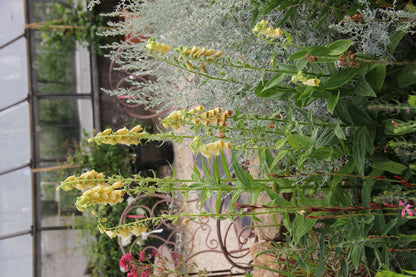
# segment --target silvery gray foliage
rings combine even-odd
[[[395,10],[394,7],[387,9],[374,9],[366,8],[358,11],[358,13],[362,15],[362,22],[353,21],[351,17],[347,16],[339,23],[330,25],[330,28],[336,33],[341,34],[354,41],[356,46],[356,51],[367,55],[384,59],[392,58],[387,55],[387,49],[391,42],[390,37],[394,31],[401,31],[413,34],[416,32],[416,15],[412,13],[401,10]],[[368,4],[368,0],[364,0],[362,4]]]
[[[157,41],[170,45],[174,48],[181,46],[197,46],[215,49],[224,51],[224,57],[228,57],[233,63],[241,62],[264,68],[270,68],[269,63],[275,51],[277,62],[285,63],[288,56],[297,50],[290,48],[284,49],[280,46],[265,43],[257,38],[251,31],[252,9],[251,0],[230,0],[224,1],[186,0],[144,1],[122,1],[114,15],[122,16],[128,12],[125,21],[114,22],[112,26],[116,29],[107,31],[106,35],[113,35],[140,34],[145,37],[154,37]],[[254,88],[262,77],[266,78],[271,75],[261,71],[237,69],[228,67],[223,68],[206,65],[208,74],[220,74],[227,79],[232,79],[236,82],[226,82],[211,80],[201,85],[205,79],[198,76],[191,78],[190,74],[155,59],[149,59],[144,49],[145,43],[135,44],[122,43],[111,46],[115,49],[111,57],[120,65],[121,69],[131,72],[148,72],[157,78],[157,82],[141,86],[141,91],[131,91],[130,94],[147,95],[145,104],[162,109],[174,103],[177,108],[189,107],[198,104],[207,105],[211,108],[217,106],[227,109],[237,109],[243,112],[250,112],[260,114],[268,113],[280,108],[285,109],[286,103],[269,99],[258,98],[254,93]],[[315,22],[309,17],[314,5],[305,4],[297,10],[296,20],[282,27],[282,29],[292,34],[296,43],[302,46],[327,44],[327,31],[316,32],[314,28]],[[266,19],[272,27],[283,18],[285,11],[278,11],[268,15]],[[171,57],[176,54],[171,50],[165,57]],[[121,91],[113,93],[127,93]]]

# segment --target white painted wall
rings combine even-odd
[[[57,231],[43,231],[41,235],[42,258],[41,271],[41,277],[76,277],[89,276],[84,274],[87,267],[88,259],[82,255],[82,247],[83,243],[79,236],[82,230],[61,230]],[[69,217],[49,217],[42,220],[42,226],[55,226],[59,224],[66,224],[71,221]]]

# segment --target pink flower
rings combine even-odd
[[[145,256],[145,252],[144,251],[140,251],[139,256],[139,262],[142,262],[143,261]]]
[[[405,217],[406,213],[407,212],[409,216],[414,216],[414,213],[412,209],[411,211],[411,206],[410,204],[406,204],[405,206],[404,202],[400,201],[399,202],[399,206],[400,206],[404,207],[401,213],[401,216],[404,217]]]
[[[134,268],[133,267],[127,275],[127,277],[139,277],[139,275],[138,271]]]
[[[146,265],[143,272],[142,272],[140,277],[149,277],[151,276],[150,271],[150,266],[148,265]]]
[[[125,272],[130,270],[132,266],[131,266],[130,262],[134,259],[133,255],[130,253],[125,253],[120,259],[119,264],[121,271]]]

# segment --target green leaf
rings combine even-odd
[[[189,190],[195,191],[200,190],[206,187],[207,186],[203,183],[195,183],[188,186]]]
[[[339,101],[335,108],[335,113],[344,123],[349,124],[353,124],[353,122],[349,112],[348,109],[347,103],[344,101]]]
[[[225,157],[223,150],[221,153],[221,165],[224,172],[229,179],[233,178],[232,177],[229,170],[227,161]]]
[[[285,135],[287,140],[289,144],[292,148],[298,148],[299,146],[298,142],[297,141],[294,137],[294,136],[291,132],[290,130],[286,130]]]
[[[284,137],[283,139],[277,140],[274,146],[276,149],[280,149],[286,142],[287,141]]]
[[[258,217],[253,215],[253,216],[250,217],[253,219],[253,220],[261,223],[262,222]]]
[[[295,9],[296,8],[299,1],[297,0],[285,0],[281,1],[274,1],[280,3],[279,8],[279,10],[283,10],[294,5],[295,5]],[[290,9],[292,9],[291,7]]]
[[[296,60],[299,59],[303,58],[309,53],[309,49],[304,49],[302,50],[301,50],[297,52],[296,52],[289,56],[288,61]]]
[[[251,182],[252,184],[252,176],[247,172],[243,169],[238,161],[237,157],[235,155],[233,151],[232,154],[232,166],[237,177],[241,183],[241,185],[245,188],[250,188],[252,187]]]
[[[297,61],[295,67],[296,65],[296,70],[299,72],[303,70],[308,63],[309,63],[308,60],[304,59],[301,59]]]
[[[396,226],[398,219],[399,218],[393,218],[389,223],[385,225],[383,229],[380,229],[380,235],[383,236],[387,235],[390,230],[395,226]],[[383,216],[385,215],[380,215]]]
[[[266,163],[269,168],[273,161],[273,157],[269,149],[266,149],[264,150]]]
[[[334,131],[335,134],[339,139],[346,140],[346,137],[344,132],[339,123],[339,122],[338,120],[335,128]]]
[[[321,134],[316,141],[315,146],[315,148],[316,150],[330,143],[335,138],[335,134],[333,129],[331,128],[326,128]]]
[[[277,93],[277,91],[274,87],[267,89],[265,89],[265,86],[266,84],[264,80],[261,80],[257,86],[254,89],[255,94],[260,97],[265,98],[272,96]]]
[[[349,268],[346,260],[344,259],[343,259],[339,262],[341,262],[341,276],[344,277],[348,277],[349,275]]]
[[[292,36],[289,32],[285,31],[284,32],[287,42],[290,44],[288,45],[293,45],[294,43],[293,37]]]
[[[274,90],[275,88],[274,94],[270,97],[272,97],[272,99],[284,101],[287,100],[297,93],[296,89],[288,86],[278,85],[280,86],[275,87]]]
[[[376,158],[372,165],[373,168],[376,169],[389,172],[394,174],[399,175],[405,170],[407,169],[407,166],[403,165],[404,164],[399,163],[383,158]]]
[[[194,164],[193,169],[192,178],[194,181],[201,182],[201,176],[199,171],[196,165],[197,164]]]
[[[386,74],[386,65],[384,64],[373,64],[369,69],[365,77],[368,83],[374,91],[375,92],[379,92],[383,86],[385,80]]]
[[[306,219],[304,215],[296,214],[293,225],[295,226],[294,230],[293,231],[293,245],[297,245],[301,238],[305,235],[311,230],[314,225],[316,221],[316,219]]]
[[[270,204],[272,206],[276,206],[285,208],[286,207],[291,207],[293,206],[292,203],[286,200],[276,193],[275,197],[272,200]],[[285,223],[285,227],[287,227],[286,225]],[[290,229],[289,227],[288,229]]]
[[[330,92],[330,93],[327,104],[327,108],[330,113],[333,114],[333,112],[338,102],[340,94],[340,93],[339,89],[336,93]]]
[[[292,72],[296,72],[297,70],[296,71],[296,66],[291,64],[279,63],[276,64],[276,65],[278,68],[278,70],[288,71]]]
[[[269,169],[272,170],[283,157],[287,155],[288,151],[289,150],[283,150],[279,151],[279,152],[274,159],[272,164],[270,165]]]
[[[298,259],[293,267],[292,271],[294,272],[295,271],[299,268],[303,269],[309,276],[310,270],[306,262],[305,261],[306,256],[309,256],[310,254],[311,253],[306,253],[298,257]]]
[[[370,135],[366,127],[360,127],[355,131],[353,135],[354,139],[353,143],[352,154],[355,165],[359,173],[359,174],[364,175],[365,155],[366,157],[368,141],[371,140]]]
[[[301,107],[307,106],[315,100],[315,98],[313,97],[315,90],[313,87],[309,87],[306,86],[302,87],[297,87],[297,91],[298,90],[302,92],[296,96],[294,100],[296,106]],[[302,91],[303,88],[303,93]]]
[[[399,73],[397,77],[398,86],[401,88],[403,88],[411,85],[416,84],[416,65],[406,65],[408,66],[404,66],[402,70]]]
[[[215,206],[215,211],[218,215],[220,212],[220,211],[222,200],[222,194],[219,192],[218,192],[216,197]]]
[[[362,257],[363,246],[360,244],[353,244],[350,252],[351,256],[352,262],[356,270],[357,270],[360,264],[360,261]]]
[[[260,14],[258,9],[257,8],[253,10],[252,15],[251,23],[250,27],[251,29],[254,28],[254,27],[257,23],[258,22],[259,14]]]
[[[390,37],[390,45],[387,47],[390,53],[390,54],[394,54],[395,51],[397,46],[406,33],[402,31],[397,31],[397,30],[393,32],[393,33]]]
[[[275,2],[268,3],[268,4],[264,6],[262,13],[265,15],[269,13],[274,9],[280,4],[279,1],[273,1]]]
[[[370,85],[364,77],[361,76],[357,78],[357,83],[355,89],[354,87],[354,92],[358,95],[372,97],[377,97],[377,96],[371,85],[370,87]],[[384,79],[383,80],[384,82]]]
[[[204,178],[208,179],[212,179],[211,173],[210,172],[206,163],[206,160],[204,159],[202,159],[202,167],[204,174]]]
[[[309,47],[310,54],[313,56],[329,56],[329,51],[327,47],[321,46],[312,46],[314,47]]]
[[[286,74],[287,73],[277,72],[264,86],[261,93],[263,93],[263,91],[270,89],[276,86],[277,85],[285,78]]]
[[[366,128],[364,127],[360,127],[355,131],[353,135],[354,139],[353,144],[353,158],[355,166],[359,173],[359,174],[364,175],[364,169],[366,152],[366,141],[368,138],[368,132]]]
[[[362,205],[366,207],[367,207],[371,206],[369,204],[371,201],[371,195],[373,186],[375,182],[375,179],[373,179],[375,177],[379,176],[384,172],[380,170],[372,170],[370,174],[368,176],[373,178],[367,178],[369,179],[364,180],[362,190]],[[384,216],[381,216],[383,219],[384,221]]]
[[[359,68],[354,68],[350,67],[342,70],[338,72],[328,79],[323,85],[324,88],[329,90],[338,88],[349,82],[352,79],[358,74],[360,70]]]
[[[315,29],[318,30],[321,26],[325,20],[326,18],[327,20],[328,16],[331,12],[331,7],[330,9],[329,5],[325,5],[322,10],[321,13],[320,17],[316,25],[315,24]]]
[[[213,175],[214,181],[218,184],[219,184],[220,176],[219,168],[218,163],[218,157],[216,156],[213,163]]]
[[[326,263],[327,257],[320,257],[319,262],[317,269],[315,273],[315,277],[321,277],[324,271]],[[323,237],[322,235],[321,237]]]
[[[280,22],[278,24],[279,27],[283,25],[287,20],[290,17],[296,12],[297,8],[296,4],[295,6],[292,7],[288,10],[286,12],[284,16]],[[289,1],[289,3],[293,4],[293,1]],[[279,8],[280,10],[282,6],[282,3]]]
[[[271,189],[272,188],[267,187],[266,186],[265,191],[270,198],[270,199],[274,199],[280,196],[279,195],[279,194]]]
[[[229,210],[230,212],[235,211],[235,209],[234,204],[237,203],[238,200],[241,195],[244,191],[244,189],[242,188],[238,188],[237,191],[235,191],[232,195],[232,197],[229,204]]]
[[[366,126],[378,123],[371,117],[369,112],[361,106],[348,101],[348,100],[341,99],[338,103],[334,110],[337,116],[345,123],[351,125],[362,126]]]
[[[354,44],[354,42],[350,40],[338,40],[328,45],[329,54],[332,55],[337,56],[343,54],[346,50],[347,52],[348,48]]]
[[[211,193],[205,188],[205,189],[200,190],[200,195],[199,199],[200,203],[200,209],[202,209],[205,202],[210,196]]]

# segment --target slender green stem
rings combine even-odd
[[[190,69],[183,65],[182,66],[176,63],[170,61],[166,58],[163,58],[157,55],[154,55],[151,51],[147,51],[149,55],[162,61],[170,65],[174,66],[191,73],[205,77],[209,79],[222,81],[227,82],[231,82],[241,84],[243,83],[237,81],[232,78],[224,78],[216,77],[200,72]]]
[[[416,62],[412,61],[408,62],[402,61],[392,61],[380,60],[376,60],[361,58],[355,58],[354,60],[359,62],[362,63],[382,64],[391,65],[416,65]],[[319,62],[319,59],[333,60],[335,61],[339,60],[339,57],[321,56],[316,56],[318,59]]]
[[[287,70],[271,68],[266,68],[254,66],[250,64],[245,63],[241,64],[225,63],[220,62],[217,60],[202,60],[191,56],[187,56],[186,58],[193,61],[202,61],[211,64],[226,67],[230,67],[239,69],[250,70],[254,70],[258,71],[267,72],[279,73],[296,74],[300,72],[296,70]],[[317,75],[317,73],[302,70],[303,73],[310,75]],[[324,74],[320,74],[320,76],[326,77],[330,77],[331,75]],[[302,48],[304,47],[300,47],[298,48]]]
[[[327,127],[334,128],[338,125],[335,124],[323,123],[303,122],[293,121],[282,119],[266,117],[253,117],[241,115],[235,116],[237,115],[233,115],[228,118],[232,118],[235,120],[243,119],[252,120],[258,120],[271,121],[284,123],[291,124],[307,125],[312,126],[323,127]],[[340,125],[341,127],[349,125],[344,125]]]

